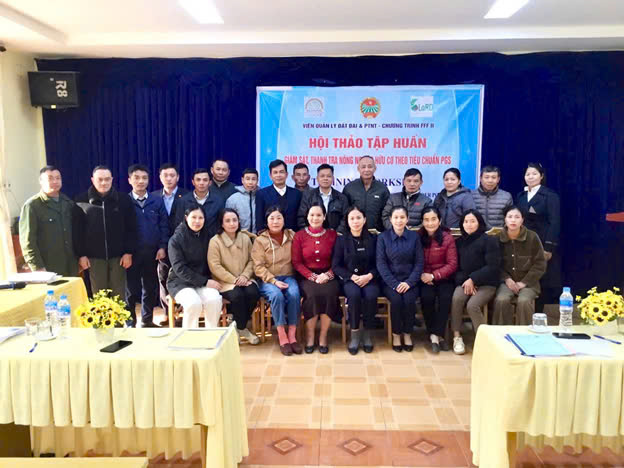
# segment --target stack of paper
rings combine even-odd
[[[60,278],[58,274],[54,272],[40,271],[24,273],[18,273],[10,275],[7,280],[17,282],[24,282],[30,284],[45,284],[56,280]]]
[[[177,337],[169,344],[169,349],[182,350],[191,350],[214,349],[218,348],[222,341],[228,329],[220,329],[186,329],[179,333]]]
[[[13,337],[24,333],[26,328],[22,327],[13,327],[11,328],[0,328],[0,343],[2,343],[7,340]]]
[[[504,336],[517,347],[523,355],[535,357],[546,357],[569,356],[576,354],[564,346],[550,334],[546,335],[530,334],[509,334]]]
[[[603,340],[593,338],[590,340],[566,339],[561,341],[564,346],[577,355],[595,356],[602,357],[614,357],[615,355],[613,344]]]

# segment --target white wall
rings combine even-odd
[[[39,190],[38,177],[38,171],[46,162],[42,115],[41,109],[30,106],[27,72],[36,70],[33,55],[16,52],[5,52],[0,54],[1,68],[0,84],[2,88],[5,146],[5,154],[7,159],[6,174],[7,187],[5,187],[11,217],[17,217],[24,201]]]

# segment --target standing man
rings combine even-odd
[[[382,219],[382,212],[390,195],[387,187],[382,183],[374,178],[374,174],[376,170],[375,162],[371,156],[365,155],[360,158],[358,162],[358,171],[361,177],[350,182],[344,187],[343,192],[348,198],[350,205],[356,205],[365,213],[367,221],[366,229],[377,229],[379,232],[384,230]]]
[[[205,216],[205,223],[210,239],[217,233],[218,225],[218,214],[224,207],[224,201],[220,195],[211,186],[210,174],[207,168],[198,168],[193,172],[192,183],[195,190],[183,196],[181,200],[181,208],[176,214],[175,226],[178,226],[184,219],[184,213],[186,209],[197,204],[201,205]]]
[[[311,189],[303,193],[298,213],[298,228],[303,229],[308,225],[307,220],[307,214],[310,206],[321,203],[325,206],[326,212],[326,218],[329,228],[336,230],[341,233],[345,233],[345,217],[349,204],[346,196],[332,187],[334,180],[334,167],[328,164],[323,164],[317,167],[317,180],[319,187],[315,189]]]
[[[217,159],[212,163],[211,172],[213,180],[212,189],[213,193],[218,193],[225,202],[230,196],[237,192],[235,184],[234,184],[228,180],[230,174],[229,163],[222,159]]]
[[[309,185],[310,176],[309,169],[307,165],[303,163],[298,163],[294,165],[292,178],[295,184],[295,188],[304,194],[307,191],[312,189]]]
[[[405,173],[403,181],[403,187],[401,192],[390,194],[382,213],[383,226],[387,230],[391,229],[390,217],[392,210],[395,206],[402,206],[406,208],[408,213],[408,220],[407,227],[412,228],[419,227],[422,223],[422,212],[424,208],[434,203],[430,198],[419,192],[423,182],[421,170],[414,168],[410,168]]]
[[[513,204],[513,200],[511,194],[499,188],[501,173],[499,167],[489,165],[481,168],[480,180],[480,184],[477,190],[473,190],[472,193],[476,208],[483,216],[488,228],[504,226],[504,217],[503,213],[505,209]]]
[[[153,310],[157,303],[158,289],[157,262],[165,259],[167,245],[169,237],[169,226],[167,212],[162,198],[156,195],[149,195],[147,191],[149,180],[149,170],[145,165],[135,164],[128,168],[129,177],[128,181],[132,188],[130,194],[137,220],[138,242],[136,253],[133,258],[132,264],[127,271],[126,294],[126,301],[132,316],[132,325],[136,327],[136,304],[141,302],[142,327],[154,327],[153,318]]]
[[[26,262],[32,271],[51,271],[63,276],[78,276],[78,260],[74,252],[72,230],[72,220],[77,214],[77,207],[71,199],[60,192],[62,185],[62,178],[59,170],[53,166],[45,166],[40,170],[39,181],[41,191],[27,200],[22,208],[19,223],[19,232],[21,248]]]
[[[226,200],[225,207],[233,209],[237,211],[241,229],[255,234],[257,232],[256,225],[256,194],[258,186],[258,172],[256,169],[248,168],[244,170],[241,180],[243,185],[236,187],[237,191]]]
[[[299,190],[287,186],[286,182],[288,174],[286,165],[284,161],[277,159],[269,164],[270,177],[273,183],[272,185],[259,190],[256,199],[256,224],[258,232],[266,228],[265,217],[265,210],[272,205],[277,205],[281,207],[284,213],[285,228],[297,231],[297,216],[302,194]]]
[[[112,187],[113,179],[111,171],[107,166],[99,165],[94,168],[91,179],[92,185],[88,191],[77,196],[75,201],[82,212],[74,224],[75,244],[81,269],[88,269],[93,294],[105,288],[112,290],[113,294],[121,298],[125,297],[126,270],[132,265],[132,257],[136,250],[137,242],[137,232],[136,217],[132,202],[127,194],[118,192]]]

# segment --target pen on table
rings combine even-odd
[[[29,353],[32,353],[36,348],[38,344],[38,342],[35,342],[33,346],[29,351]]]
[[[594,335],[595,337],[612,343],[620,345],[623,344],[620,342],[615,340],[609,339],[605,337],[598,335]]]

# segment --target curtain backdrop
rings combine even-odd
[[[523,169],[528,161],[538,161],[547,169],[547,184],[562,196],[562,245],[564,280],[578,293],[592,285],[607,286],[624,283],[624,227],[605,222],[605,213],[624,209],[624,52],[597,52],[589,53],[545,53],[508,56],[494,53],[404,56],[399,57],[184,59],[88,59],[38,60],[39,71],[68,70],[80,72],[80,108],[65,110],[43,110],[48,162],[61,168],[66,192],[71,195],[88,188],[91,168],[100,163],[110,164],[119,189],[128,190],[126,168],[137,161],[151,167],[154,187],[159,164],[170,160],[180,165],[183,186],[189,187],[193,168],[208,165],[216,157],[230,160],[233,181],[238,182],[243,168],[255,165],[255,86],[303,85],[312,86],[485,84],[485,95],[482,164],[495,164],[503,170],[502,187],[516,195],[523,187]]]

